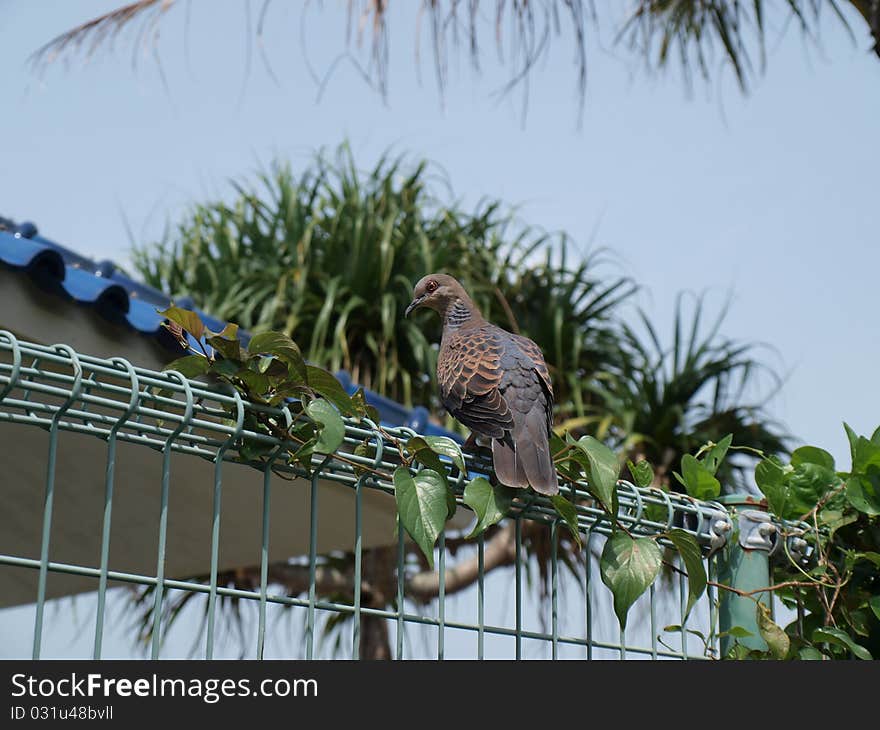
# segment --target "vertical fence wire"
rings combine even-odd
[[[397,573],[397,603],[396,652],[396,659],[403,660],[404,644],[404,586],[405,572],[404,551],[405,547],[404,540],[404,529],[398,518]]]
[[[477,596],[478,628],[477,658],[480,660],[484,659],[484,634],[485,632],[484,609],[485,574],[484,570],[485,548],[484,534],[482,532],[478,538],[478,575]]]
[[[271,486],[272,468],[275,461],[284,449],[284,445],[278,445],[270,455],[263,468],[262,514],[261,521],[260,577],[257,646],[257,659],[263,659],[265,648],[266,618],[267,606],[269,547],[271,498]]]
[[[126,359],[116,358],[112,362],[127,372],[131,394],[128,407],[112,426],[108,437],[107,448],[108,452],[105,476],[105,494],[101,541],[99,586],[96,613],[96,623],[93,655],[94,659],[101,659],[104,626],[106,595],[108,579],[110,540],[115,471],[117,438],[119,429],[130,419],[137,409],[140,401],[139,381],[132,365]]]
[[[521,516],[515,517],[515,627],[515,656],[518,661],[522,658],[522,548],[522,531]]]
[[[194,413],[194,403],[193,394],[188,380],[175,370],[168,370],[168,376],[178,380],[183,388],[186,399],[185,410],[182,420],[167,438],[162,450],[162,470],[160,500],[159,535],[158,540],[156,578],[152,617],[151,658],[156,660],[159,656],[161,644],[162,610],[163,605],[168,521],[168,509],[170,486],[170,477],[172,445],[177,436],[189,425]]]
[[[681,646],[682,654],[684,659],[688,659],[688,639],[687,626],[688,622],[687,607],[687,600],[688,592],[686,584],[686,577],[683,571],[684,566],[679,559],[676,562],[682,571],[679,575],[678,585],[679,595],[679,606],[681,621]]]
[[[66,355],[70,360],[74,373],[74,382],[69,396],[61,406],[53,418],[50,426],[42,529],[37,602],[34,629],[32,659],[40,659],[45,604],[50,542],[55,488],[55,476],[60,419],[79,397],[82,387],[82,368],[77,354],[67,345],[56,345],[55,350]]]
[[[713,583],[717,582],[716,561],[716,557],[712,556],[707,561],[707,574],[709,583],[707,586],[706,594],[709,605],[709,632],[707,642],[712,658],[720,658],[720,647],[718,633],[718,600],[715,587]]]
[[[311,479],[310,496],[309,561],[309,583],[306,631],[306,647],[305,658],[308,660],[313,658],[314,644],[316,589],[317,549],[318,503],[318,476],[321,469],[317,469]]]
[[[239,393],[236,389],[233,393],[236,405],[236,423],[234,432],[230,435],[218,449],[215,461],[212,524],[211,550],[210,559],[210,582],[208,602],[206,638],[206,659],[213,659],[213,653],[219,560],[221,508],[222,502],[222,472],[226,452],[239,438],[243,430],[245,412],[244,405]]]
[[[446,587],[445,530],[441,530],[438,541],[439,554],[438,559],[439,586],[438,597],[438,633],[437,656],[438,660],[444,660],[445,642],[445,589]]]
[[[593,533],[592,526],[588,530],[586,537],[584,541],[585,579],[584,593],[585,603],[586,643],[586,656],[587,660],[593,659],[593,643],[592,590],[592,549],[591,551]]]
[[[365,476],[361,476],[356,483],[355,492],[355,530],[354,563],[353,612],[353,629],[351,659],[359,658],[360,651],[362,572],[362,545],[363,523],[362,511],[363,491]]]
[[[550,531],[551,547],[551,643],[552,659],[557,659],[558,655],[559,632],[558,629],[558,532],[559,520],[554,520],[551,525]]]

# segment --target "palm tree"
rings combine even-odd
[[[765,65],[768,33],[782,34],[793,23],[806,40],[819,38],[824,15],[830,15],[856,39],[855,28],[863,28],[873,41],[873,52],[880,58],[880,5],[874,0],[788,0],[773,6],[764,0],[634,0],[629,3],[607,3],[600,9],[586,0],[524,0],[520,2],[439,0],[423,3],[415,24],[416,53],[423,23],[430,31],[435,75],[441,98],[449,82],[447,71],[452,55],[463,52],[477,73],[482,68],[484,36],[493,36],[501,62],[508,66],[509,79],[502,92],[522,88],[527,101],[527,87],[534,69],[555,42],[571,43],[578,109],[583,109],[588,67],[587,50],[598,44],[593,37],[609,31],[615,51],[628,53],[650,70],[663,70],[676,61],[687,82],[697,75],[708,81],[721,65],[732,71],[743,92]],[[113,41],[125,28],[140,23],[136,39],[156,43],[160,20],[178,6],[189,5],[175,0],[135,0],[87,21],[49,41],[32,56],[38,69],[65,53],[85,48],[89,54]],[[349,60],[384,100],[388,93],[387,76],[390,58],[388,17],[396,5],[386,0],[365,0],[347,5],[347,44],[330,70],[331,74],[339,60]],[[272,10],[271,0],[264,0],[254,24],[249,2],[243,2],[244,26],[255,35],[268,71],[274,75],[264,50],[263,31]],[[352,28],[357,28],[357,48],[368,47],[361,59],[352,50]],[[369,44],[362,44],[364,32],[370,35]],[[315,81],[322,88],[327,79]]]

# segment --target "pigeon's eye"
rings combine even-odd
[[[436,291],[438,287],[437,281],[431,280],[426,283],[426,290],[428,293],[432,293]]]

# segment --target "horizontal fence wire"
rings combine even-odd
[[[298,445],[247,428],[248,415],[263,414],[292,424],[290,411],[243,400],[238,393],[219,384],[188,380],[175,371],[159,372],[137,367],[122,358],[102,359],[79,354],[65,345],[45,346],[21,341],[8,331],[0,331],[0,422],[44,428],[50,433],[40,557],[1,554],[0,565],[32,569],[39,572],[32,656],[40,657],[47,574],[66,573],[98,580],[93,657],[102,656],[108,582],[132,584],[152,591],[150,656],[160,657],[168,618],[165,604],[169,590],[204,595],[207,600],[204,657],[213,657],[219,599],[251,600],[258,608],[256,657],[264,656],[269,606],[297,607],[305,610],[305,657],[315,656],[319,616],[332,613],[353,617],[350,656],[359,657],[364,641],[362,622],[367,617],[387,620],[397,659],[413,655],[406,625],[426,626],[438,631],[433,656],[443,659],[449,630],[475,632],[475,656],[485,657],[487,636],[514,638],[514,656],[523,658],[525,641],[546,642],[554,659],[563,646],[582,647],[585,659],[594,657],[596,649],[654,658],[690,656],[685,630],[681,630],[679,647],[660,641],[653,587],[649,597],[650,644],[629,644],[623,631],[617,640],[597,636],[596,623],[600,609],[607,614],[609,602],[596,603],[603,590],[594,559],[602,538],[613,530],[604,511],[594,501],[585,482],[564,482],[560,491],[574,503],[583,545],[582,610],[568,612],[582,616],[582,631],[575,635],[562,622],[559,540],[565,531],[550,501],[526,492],[514,499],[514,626],[486,623],[487,580],[484,569],[488,541],[474,540],[479,566],[476,584],[477,622],[463,621],[448,615],[446,533],[440,534],[437,564],[439,591],[431,609],[412,603],[406,594],[407,557],[405,532],[398,526],[396,553],[396,594],[385,608],[364,605],[363,496],[368,489],[393,495],[394,483],[360,467],[389,474],[402,463],[398,445],[419,434],[407,428],[345,418],[345,438],[339,454],[313,456],[311,475],[285,461],[284,454]],[[91,435],[108,443],[99,564],[77,565],[52,560],[50,541],[56,448],[61,431]],[[116,443],[133,443],[163,453],[156,569],[153,575],[111,570],[109,538],[113,512]],[[213,485],[204,486],[212,498],[209,580],[166,575],[172,452],[200,457],[214,463]],[[676,526],[695,536],[713,572],[711,553],[725,543],[732,524],[727,510],[719,503],[620,482],[618,520],[634,535],[658,536]],[[260,494],[261,542],[254,548],[259,557],[259,589],[247,590],[218,584],[224,464],[237,461],[254,467],[255,494]],[[273,472],[301,478],[309,493],[308,591],[303,595],[284,595],[272,590],[269,573]],[[328,560],[317,552],[319,522],[334,518],[321,510],[321,478],[352,488],[355,500],[353,590],[350,602],[316,594],[316,573]],[[523,534],[524,521],[544,523],[550,533],[548,623],[538,631],[524,627],[528,563]],[[480,454],[465,453],[467,475],[443,458],[459,506],[468,479],[491,473],[491,464]],[[704,634],[717,646],[717,599],[713,593],[706,597]],[[246,441],[268,447],[268,455],[258,462],[245,460],[239,450]],[[685,628],[686,578],[674,579],[679,623]],[[366,442],[372,446],[373,456],[355,453],[355,446]]]

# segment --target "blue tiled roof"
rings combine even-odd
[[[172,351],[179,354],[180,347],[163,326],[165,319],[156,311],[169,307],[171,298],[162,292],[128,277],[110,260],[95,262],[39,235],[35,225],[27,222],[18,225],[0,216],[0,265],[15,271],[28,274],[48,293],[79,304],[91,306],[109,321],[125,325],[144,336],[156,338]],[[427,409],[419,406],[411,410],[392,400],[367,390],[367,401],[377,408],[384,423],[391,425],[405,425],[427,435],[445,435],[461,441],[458,435],[429,423]],[[225,323],[198,309],[189,298],[179,298],[174,302],[178,306],[196,311],[209,329],[220,331]],[[350,394],[359,387],[352,382],[348,373],[338,372],[337,376]],[[241,340],[246,344],[250,338],[249,333],[240,331]]]

